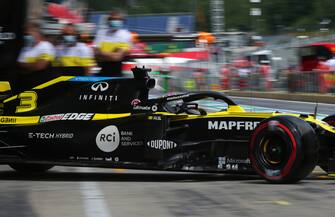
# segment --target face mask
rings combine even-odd
[[[121,20],[109,20],[109,25],[110,29],[115,30],[121,29],[123,26],[123,21]]]
[[[32,47],[35,43],[35,40],[33,36],[29,35],[25,35],[24,38],[24,45],[28,47]]]
[[[76,36],[72,35],[64,35],[63,38],[65,44],[70,45],[74,45],[77,41]]]

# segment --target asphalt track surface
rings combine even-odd
[[[278,185],[270,184],[256,176],[249,176],[216,174],[184,173],[130,170],[65,167],[56,167],[46,174],[38,175],[25,175],[16,173],[7,166],[3,165],[0,168],[0,217],[29,217],[34,216],[39,217],[61,217],[65,216],[78,217],[170,217],[178,216],[185,217],[204,216],[208,217],[253,216],[267,216],[318,217],[335,215],[335,178],[329,177],[319,169],[315,170],[308,178],[297,184],[289,185]],[[293,103],[285,101],[273,101],[256,99],[234,98],[238,103],[255,106],[257,110],[272,108],[278,109],[299,111],[303,113],[312,113],[315,107],[308,103]],[[324,115],[335,113],[335,106],[323,104],[318,106],[320,114]]]

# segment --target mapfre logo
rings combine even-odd
[[[94,91],[98,91],[102,92],[106,91],[109,87],[109,84],[106,82],[96,82],[98,83],[94,83],[91,87],[92,90]]]
[[[255,129],[260,122],[250,121],[208,121],[208,130],[250,130],[250,131]]]
[[[100,131],[96,137],[96,143],[99,149],[104,152],[112,152],[117,149],[120,143],[120,135],[119,131],[117,127],[113,125],[111,125],[106,127],[101,130]]]

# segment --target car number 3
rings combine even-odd
[[[19,104],[16,108],[16,113],[26,112],[31,111],[35,109],[36,109],[37,105],[37,96],[36,92],[32,91],[26,91],[22,93],[21,92],[18,96],[19,101],[20,99],[20,106]]]

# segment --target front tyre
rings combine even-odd
[[[249,145],[249,156],[253,167],[258,174],[268,181],[274,183],[294,183],[304,178],[312,172],[316,165],[318,160],[318,144],[314,130],[308,123],[296,117],[290,116],[279,116],[267,119],[260,123],[252,135]]]
[[[14,164],[9,164],[10,167],[19,172],[24,173],[43,173],[52,168],[54,166],[52,165],[39,164],[23,163],[16,163]]]

